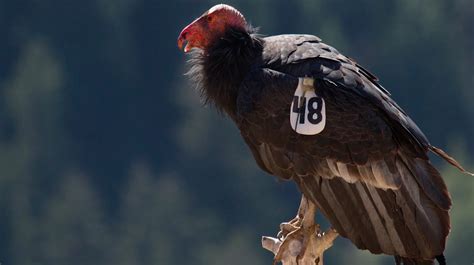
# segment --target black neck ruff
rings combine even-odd
[[[230,28],[227,32],[210,47],[205,51],[193,52],[190,62],[192,67],[189,73],[197,84],[203,100],[205,104],[211,103],[221,112],[225,112],[232,116],[236,113],[236,100],[238,93],[239,86],[251,68],[258,64],[263,48],[263,40],[255,34],[255,30],[251,28],[244,31],[234,28]]]

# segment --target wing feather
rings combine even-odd
[[[256,68],[246,77],[239,90],[235,120],[258,163],[264,170],[285,179],[294,179],[307,197],[313,200],[342,236],[348,237],[360,248],[369,250],[375,253],[383,253],[405,257],[431,259],[435,256],[442,254],[449,229],[449,211],[451,201],[445,185],[440,175],[429,162],[427,152],[431,146],[419,128],[391,98],[389,92],[379,85],[375,76],[318,39],[306,36],[286,35],[266,39],[261,66]],[[327,120],[325,129],[319,134],[310,136],[300,135],[293,131],[289,123],[290,105],[300,77],[313,76],[317,93],[325,99]]]

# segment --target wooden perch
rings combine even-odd
[[[275,254],[273,265],[281,261],[283,265],[323,265],[323,255],[324,251],[331,247],[338,234],[334,229],[329,229],[326,233],[321,233],[320,226],[315,223],[316,206],[302,195],[301,203],[296,217],[291,221],[280,224],[280,231],[277,238],[262,236],[262,247],[268,250]]]

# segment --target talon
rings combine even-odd
[[[280,231],[277,238],[270,238],[266,237],[262,238],[262,246],[275,254],[273,261],[273,265],[275,265],[280,262],[284,264],[306,264],[307,261],[317,261],[316,265],[322,262],[324,251],[331,247],[338,234],[334,229],[330,229],[325,233],[320,230],[320,226],[314,222],[314,217],[316,213],[316,209],[315,205],[303,197],[297,216],[289,222],[285,222],[280,225]]]
[[[301,216],[297,215],[294,219],[290,220],[289,223],[295,226],[299,226],[297,227],[301,226],[302,221],[303,217],[304,216]]]
[[[296,230],[300,227],[300,224],[298,224],[298,221],[291,220],[290,222],[285,222],[280,224],[280,230],[277,235],[278,238],[283,238],[289,234],[290,233]]]

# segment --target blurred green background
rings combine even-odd
[[[197,93],[186,77],[186,57],[176,46],[176,39],[181,29],[217,1],[106,0],[88,1],[0,0],[0,245],[0,262],[5,265],[144,264],[207,264],[271,264],[272,255],[260,247],[260,235],[276,235],[280,222],[291,219],[296,212],[300,197],[294,184],[280,182],[259,170],[234,125],[210,108],[201,106]],[[238,1],[226,2],[237,7],[263,34],[300,33],[316,34],[375,73],[397,101],[409,113],[435,145],[446,148],[470,169],[474,169],[474,0],[400,0]],[[452,228],[446,252],[449,264],[470,265],[474,262],[474,179],[463,175],[436,159],[439,170],[443,172],[453,197]],[[325,264],[392,264],[393,258],[356,250],[346,239],[339,239],[326,255]]]

